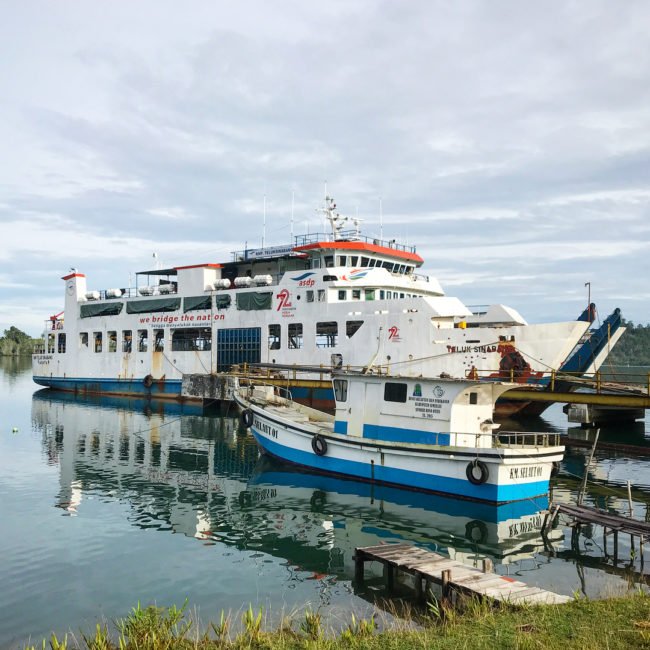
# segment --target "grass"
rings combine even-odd
[[[556,606],[497,607],[474,599],[465,600],[453,610],[437,602],[431,603],[417,630],[408,625],[381,631],[375,618],[359,619],[352,615],[346,628],[337,633],[323,629],[320,614],[307,610],[301,618],[286,619],[274,631],[264,631],[262,610],[254,611],[252,606],[245,610],[238,625],[231,625],[230,616],[222,613],[219,623],[210,623],[203,633],[187,614],[187,606],[163,608],[137,605],[126,618],[115,621],[115,632],[111,635],[106,624],[97,626],[94,634],[68,635],[60,641],[55,635],[38,646],[28,646],[27,650],[45,649],[60,650],[172,650],[245,650],[261,649],[276,650],[340,650],[351,648],[386,650],[401,650],[409,648],[491,650],[495,648],[576,650],[600,648],[621,649],[625,648],[650,649],[650,596],[642,592],[628,596],[603,600],[576,599],[568,604]]]

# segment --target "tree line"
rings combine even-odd
[[[4,334],[0,339],[0,356],[14,356],[31,355],[33,351],[35,343],[41,339],[33,339],[27,334],[12,325],[10,328],[4,330]]]
[[[614,366],[625,365],[650,365],[650,325],[635,324],[631,321],[622,321],[626,327],[626,331],[607,358],[607,363]]]

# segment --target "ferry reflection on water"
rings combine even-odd
[[[70,394],[41,390],[34,394],[31,413],[35,429],[42,433],[43,447],[49,463],[59,465],[60,483],[57,505],[73,517],[82,506],[86,493],[127,502],[134,513],[129,520],[136,526],[176,532],[211,543],[250,548],[287,560],[291,565],[315,573],[352,579],[354,548],[389,541],[407,541],[445,553],[458,560],[478,566],[487,557],[500,566],[531,557],[545,548],[540,531],[548,499],[544,498],[497,506],[307,473],[258,456],[255,440],[240,430],[236,416],[203,415],[199,406],[113,397],[80,398]],[[563,541],[562,529],[552,530],[549,543],[556,545]]]

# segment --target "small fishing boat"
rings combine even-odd
[[[564,449],[557,433],[501,432],[493,421],[494,405],[499,396],[516,384],[440,378],[418,378],[346,372],[334,374],[333,385],[336,402],[335,414],[331,415],[294,402],[287,391],[273,386],[241,386],[235,393],[235,399],[242,411],[241,420],[251,430],[262,451],[282,460],[326,473],[350,476],[363,480],[496,503],[505,503],[547,495],[551,473],[563,457]]]

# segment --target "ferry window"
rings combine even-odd
[[[53,334],[48,334],[47,352],[50,354],[55,352],[55,335]]]
[[[386,382],[384,386],[384,401],[404,403],[407,401],[407,384],[403,383],[398,383]]]
[[[380,290],[380,299],[383,300],[385,299],[385,292],[384,290]]]
[[[387,291],[386,297],[388,298],[386,299],[392,299],[392,293],[391,291]]]
[[[339,290],[338,293],[338,300],[343,301],[347,300],[347,291],[345,290]]]
[[[363,324],[364,321],[358,320],[351,321],[346,321],[346,336],[348,339],[353,337],[354,335],[359,329]]]
[[[338,257],[338,266],[346,266],[347,262],[347,257],[348,256],[342,255]]]
[[[288,326],[288,347],[291,349],[297,349],[303,347],[303,327],[301,323],[290,323]]]
[[[146,352],[148,347],[148,330],[138,330],[138,352]]]
[[[231,295],[222,295],[218,294],[215,298],[215,305],[217,310],[228,309],[231,304]]]
[[[398,271],[399,274],[405,274],[406,272],[406,266],[404,265],[400,265]]]
[[[158,352],[164,350],[164,330],[154,330],[154,351]]]
[[[320,263],[320,258],[313,258],[311,261],[311,268],[320,268],[321,264]]]
[[[364,256],[365,257],[361,257],[361,267],[369,267],[370,265],[369,258]]]
[[[318,301],[320,302],[324,302],[326,297],[325,290],[323,289],[319,289],[318,292]]]
[[[94,350],[97,354],[102,352],[102,332],[94,332]]]
[[[314,300],[314,291],[312,290],[307,290],[306,293],[306,298],[307,302],[313,302]]]
[[[400,297],[402,300],[405,296],[405,295],[404,293],[400,293]]]
[[[358,261],[359,257],[357,256],[350,256],[350,264],[352,267],[356,267],[358,265]]]
[[[325,267],[330,268],[334,267],[334,257],[332,256],[325,256],[324,259]]]
[[[132,330],[122,330],[122,352],[126,353],[130,353],[132,350]]]
[[[370,301],[375,300],[375,290],[373,289],[366,289],[365,292],[365,300]]]
[[[352,299],[355,300],[360,300],[361,298],[361,290],[359,289],[353,289],[352,292]]]
[[[347,401],[348,385],[348,381],[341,379],[333,379],[333,385],[335,396],[335,400],[341,402]]]
[[[334,347],[337,345],[338,335],[338,324],[334,320],[329,322],[317,322],[316,327],[316,344],[318,348],[330,347]]]
[[[171,351],[207,351],[211,350],[211,328],[183,328],[174,330],[172,334]]]
[[[469,404],[474,405],[476,405],[478,403],[477,399],[478,395],[476,392],[470,392],[469,395]]]
[[[273,350],[280,349],[281,345],[281,325],[277,324],[269,325],[268,332],[268,349]]]
[[[79,334],[79,337],[80,347],[84,347],[82,346],[88,347],[88,333],[84,332],[83,332]]]
[[[383,267],[391,272],[393,271],[394,265],[392,262],[384,261],[382,264]]]
[[[117,352],[117,331],[107,331],[108,349],[109,352]]]
[[[66,351],[66,334],[61,332],[58,336],[58,352],[61,353],[65,353]]]

